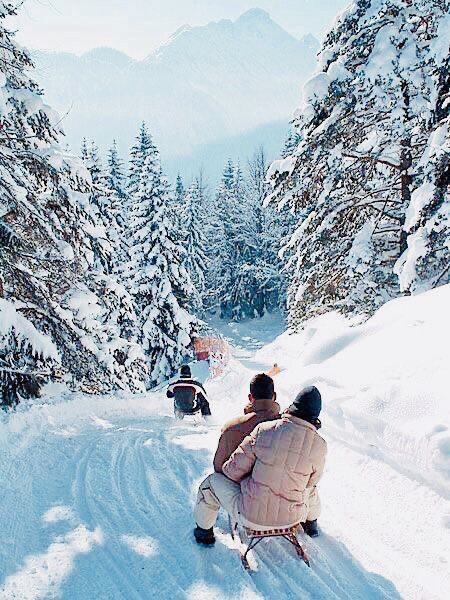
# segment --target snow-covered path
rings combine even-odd
[[[214,548],[198,548],[192,537],[192,507],[198,482],[209,470],[222,421],[243,409],[248,381],[255,369],[268,366],[261,357],[252,358],[260,344],[256,332],[247,335],[244,328],[234,331],[235,355],[226,378],[208,384],[215,421],[210,427],[174,422],[169,404],[161,392],[130,399],[94,399],[81,396],[69,397],[67,401],[18,413],[0,433],[1,454],[0,459],[0,600],[62,597],[69,600],[177,598],[259,598],[418,599],[447,598],[450,587],[445,536],[448,531],[441,521],[447,505],[441,494],[390,465],[357,438],[352,439],[339,428],[339,420],[328,414],[329,430],[323,429],[329,443],[329,459],[321,490],[323,506],[322,537],[306,542],[313,569],[306,568],[282,542],[262,543],[256,552],[257,572],[246,574],[229,536],[225,514],[219,517],[217,542]],[[279,391],[282,407],[290,403],[282,384]],[[431,534],[425,539],[423,534],[425,522]],[[265,343],[271,338],[265,325]]]

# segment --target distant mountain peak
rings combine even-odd
[[[190,31],[194,28],[188,24],[185,24],[178,28],[169,38],[168,42],[172,41],[179,36]]]
[[[272,20],[270,14],[266,11],[262,9],[258,8],[252,8],[244,13],[237,19],[237,23],[242,22],[267,22]]]
[[[84,134],[94,138],[100,146],[108,146],[113,135],[123,147],[131,145],[142,120],[148,123],[165,156],[188,155],[197,147],[206,145],[218,139],[229,139],[272,122],[284,120],[287,124],[292,110],[298,103],[299,89],[315,70],[316,50],[311,47],[309,37],[306,44],[289,33],[263,10],[253,8],[234,20],[226,19],[192,27],[184,26],[176,31],[168,41],[143,60],[133,60],[108,48],[98,48],[82,56],[52,54],[43,56],[39,64],[41,75],[37,79],[48,91],[50,102],[63,113],[73,106],[65,121],[65,128],[72,146],[78,147]]]
[[[116,49],[109,47],[97,47],[82,54],[81,58],[89,60],[93,60],[98,61],[109,63],[120,64],[128,63],[133,61],[133,59],[124,53]]]

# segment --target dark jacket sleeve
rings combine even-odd
[[[222,473],[222,468],[224,464],[229,458],[229,452],[227,440],[229,434],[225,431],[223,431],[219,439],[218,446],[214,458],[213,463],[215,472]]]

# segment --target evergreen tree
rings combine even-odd
[[[119,155],[115,139],[112,145],[108,152],[108,159],[106,176],[105,181],[108,192],[109,202],[108,210],[109,216],[109,226],[112,230],[110,235],[113,239],[114,251],[115,258],[113,272],[122,276],[128,257],[128,238],[126,229],[127,223],[127,206],[129,201],[126,189],[126,177],[124,173],[124,165]]]
[[[119,228],[116,218],[116,210],[114,210],[114,198],[113,193],[108,187],[106,174],[100,156],[98,147],[94,141],[88,145],[84,137],[81,150],[83,161],[90,175],[90,201],[92,216],[95,222],[95,229],[91,229],[91,243],[93,252],[95,269],[110,274],[114,271],[115,261],[115,249],[120,246],[120,239]]]
[[[107,311],[107,306],[101,297],[97,297],[95,310],[90,313],[87,299],[93,295],[95,272],[93,268],[96,225],[89,205],[90,181],[82,162],[61,151],[57,143],[61,132],[59,116],[44,103],[41,92],[28,74],[33,65],[26,50],[16,45],[13,33],[5,27],[5,19],[15,16],[15,7],[0,1],[0,36],[3,42],[0,57],[0,88],[2,100],[0,107],[0,240],[0,291],[4,299],[2,309],[12,321],[0,331],[0,377],[3,395],[0,403],[14,403],[19,396],[37,395],[41,381],[53,376],[49,370],[51,362],[61,362],[61,377],[78,388],[83,387],[99,392],[118,387],[126,387],[129,374],[124,371],[120,377],[115,370],[116,364],[107,331],[101,330],[97,336],[91,337],[85,323],[87,319],[100,324],[99,309]]]
[[[411,193],[411,201],[406,213],[404,229],[407,235],[407,248],[397,262],[395,270],[399,277],[401,291],[407,293],[415,293],[450,282],[450,201],[449,196],[450,174],[450,58],[447,54],[441,62],[438,55],[435,61],[437,67],[434,76],[437,83],[430,134],[419,162],[419,167],[422,171],[421,184]]]
[[[145,122],[141,124],[140,130],[135,143],[131,149],[130,154],[130,164],[128,178],[128,195],[131,198],[137,193],[140,185],[141,175],[144,163],[148,156],[154,152],[155,148]]]
[[[283,263],[280,257],[280,253],[282,246],[293,231],[293,224],[291,216],[286,209],[276,210],[272,207],[264,207],[264,201],[268,192],[266,177],[268,166],[264,150],[261,146],[256,152],[248,164],[247,188],[248,206],[247,212],[251,218],[248,236],[248,243],[251,247],[248,273],[254,282],[249,286],[253,290],[249,301],[253,312],[260,316],[266,312],[270,312],[277,309],[285,310],[286,298],[286,274],[283,269]]]
[[[88,162],[89,158],[89,154],[87,140],[85,136],[82,141],[81,150],[80,154],[81,158],[85,164]]]
[[[281,247],[281,241],[291,231],[292,223],[285,210],[281,214],[271,208],[264,209],[263,202],[267,192],[266,176],[267,164],[262,147],[248,164],[248,174],[244,176],[238,163],[235,167],[230,160],[226,166],[212,206],[207,211],[210,216],[208,287],[210,299],[216,301],[215,305],[210,301],[207,305],[209,309],[219,310],[221,317],[237,320],[262,316],[265,312],[284,308],[286,291],[285,279],[281,272],[282,264],[278,255]]]
[[[16,405],[21,398],[26,399],[38,396],[42,384],[59,364],[60,360],[58,352],[47,336],[42,334],[33,326],[31,322],[19,314],[12,303],[0,298],[0,406],[7,407]]]
[[[113,140],[113,143],[108,152],[108,159],[107,163],[108,165],[106,179],[108,187],[115,195],[118,199],[123,201],[127,198],[126,189],[126,177],[124,171],[124,164],[119,155],[116,140]]]
[[[228,276],[229,282],[227,289],[223,290],[225,294],[226,302],[225,314],[236,320],[240,320],[247,316],[255,316],[250,297],[253,292],[250,271],[250,264],[253,258],[251,251],[251,231],[253,227],[252,216],[248,201],[246,185],[239,162],[234,168],[231,192],[226,199],[226,217],[227,221],[226,234],[228,238],[229,260]]]
[[[290,130],[288,135],[285,141],[284,147],[282,153],[283,159],[294,154],[302,139],[298,131],[293,126]]]
[[[206,291],[206,275],[208,261],[207,254],[206,222],[205,217],[206,208],[204,192],[204,187],[201,176],[195,179],[189,188],[184,199],[183,224],[183,228],[186,233],[185,242],[186,255],[185,266],[189,274],[193,284],[193,299],[192,308],[197,311],[202,309],[204,296]]]
[[[443,58],[437,59],[431,42],[443,34],[439,29],[445,10],[445,2],[438,0],[422,0],[418,2],[383,0],[358,0],[338,21],[326,39],[320,55],[318,72],[304,87],[304,104],[295,123],[301,140],[294,154],[274,163],[269,171],[274,191],[270,198],[287,205],[297,212],[300,222],[289,245],[293,253],[289,299],[291,323],[296,326],[311,315],[336,308],[346,313],[363,312],[371,313],[386,300],[402,292],[397,274],[411,263],[407,256],[412,222],[404,221],[421,184],[424,172],[421,162],[433,119],[430,100],[437,95],[435,75]],[[410,288],[406,274],[403,288]],[[430,198],[424,203],[432,205],[434,201]]]
[[[100,156],[98,146],[93,140],[87,150],[87,158],[86,165],[91,175],[92,182],[94,186],[99,185],[104,186],[106,182],[106,177],[105,173]],[[84,150],[82,147],[82,153]]]
[[[180,174],[178,173],[176,180],[175,193],[175,201],[177,206],[182,207],[184,203],[185,195],[186,194],[184,186],[183,181]]]
[[[190,351],[196,322],[186,309],[193,292],[189,276],[183,265],[185,258],[184,248],[176,240],[177,233],[174,228],[171,210],[172,199],[169,184],[162,174],[158,150],[154,146],[152,152],[147,156],[142,169],[138,190],[133,199],[131,218],[130,274],[136,309],[139,316],[139,341],[147,357],[150,375],[150,385],[156,385],[171,375]]]
[[[236,261],[235,249],[233,244],[234,228],[233,209],[235,188],[234,183],[234,165],[230,158],[224,169],[221,182],[216,192],[209,221],[209,240],[211,249],[208,276],[208,295],[206,299],[206,305],[209,310],[218,310],[221,318],[232,317],[233,305],[231,291]]]

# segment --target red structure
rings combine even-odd
[[[212,377],[217,377],[222,374],[229,361],[230,354],[228,342],[225,339],[211,336],[198,337],[194,342],[194,348],[197,361],[209,360],[209,366]]]

